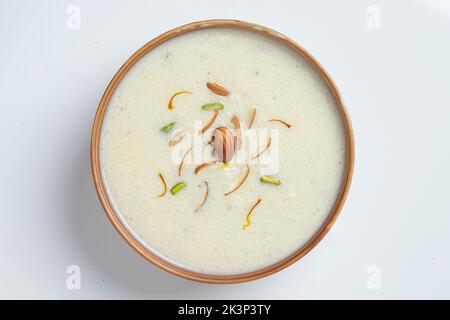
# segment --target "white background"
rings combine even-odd
[[[206,0],[198,1],[10,1],[0,0],[0,191],[1,211],[0,234],[0,298],[248,298],[450,298],[450,1],[279,1]],[[304,259],[276,275],[250,283],[235,285],[206,285],[177,278],[157,269],[135,253],[115,232],[101,209],[92,185],[89,163],[90,128],[99,100],[109,81],[124,61],[139,47],[162,32],[188,22],[212,18],[233,18],[255,22],[278,30],[305,46],[329,71],[341,90],[353,122],[356,141],[356,164],[353,184],[346,204],[336,224],[324,240]],[[77,264],[81,269],[81,290],[69,290],[66,286],[66,267]],[[81,28],[73,30],[67,27],[67,9],[72,3],[81,9]],[[376,5],[380,12],[380,30],[367,27],[372,11],[368,5]],[[374,276],[381,280],[378,290],[367,284]]]

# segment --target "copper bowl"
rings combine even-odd
[[[340,94],[334,82],[322,66],[304,48],[285,36],[271,29],[252,23],[234,20],[207,20],[192,23],[178,27],[163,34],[150,41],[133,54],[121,67],[109,84],[101,100],[97,110],[93,125],[91,141],[91,167],[96,191],[107,216],[117,231],[130,246],[143,257],[160,268],[180,277],[201,282],[219,284],[246,282],[268,276],[289,266],[304,256],[317,245],[330,229],[337,218],[347,196],[351,182],[354,164],[354,141],[351,123]],[[249,30],[264,35],[290,47],[310,63],[313,68],[320,74],[331,92],[344,124],[346,134],[347,158],[344,178],[342,182],[340,191],[336,199],[335,204],[328,217],[321,227],[305,245],[286,258],[270,266],[251,272],[233,275],[209,275],[186,270],[171,263],[151,252],[137,239],[132,234],[121,221],[118,214],[114,209],[108,196],[102,177],[99,160],[99,146],[100,134],[106,109],[113,93],[121,80],[135,63],[142,57],[158,45],[178,36],[197,30],[218,27],[232,28]]]

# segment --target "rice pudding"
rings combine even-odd
[[[341,192],[346,173],[348,150],[344,121],[333,96],[323,78],[309,62],[287,45],[257,32],[234,28],[214,28],[198,30],[177,36],[157,46],[136,62],[121,80],[109,101],[100,133],[99,154],[102,179],[113,207],[126,227],[149,251],[182,268],[203,274],[228,275],[247,273],[275,264],[301,248],[316,234],[332,211]]]

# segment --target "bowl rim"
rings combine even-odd
[[[124,63],[111,80],[102,97],[96,112],[93,123],[90,148],[91,168],[95,189],[102,206],[108,218],[121,237],[140,255],[158,267],[170,273],[183,278],[200,282],[218,284],[240,283],[254,280],[271,275],[291,265],[300,259],[313,249],[323,238],[331,228],[336,220],[343,206],[349,191],[353,173],[355,152],[353,132],[351,121],[337,86],[322,65],[304,48],[289,38],[278,32],[269,28],[249,22],[229,19],[216,19],[212,20],[202,20],[186,24],[170,30],[158,36],[141,47]],[[297,53],[307,60],[312,67],[317,71],[325,82],[333,97],[340,113],[345,129],[347,149],[347,157],[345,173],[340,190],[334,205],[327,218],[319,229],[308,242],[286,258],[271,265],[257,270],[241,274],[223,275],[213,275],[191,271],[176,265],[150,251],[137,239],[130,232],[120,218],[120,214],[116,213],[108,196],[102,177],[99,155],[100,137],[104,116],[111,97],[121,80],[136,62],[155,47],[177,36],[197,30],[211,28],[232,28],[248,30],[262,34],[287,45]]]

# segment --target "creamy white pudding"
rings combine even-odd
[[[100,162],[103,180],[112,203],[126,225],[149,250],[186,269],[208,274],[223,275],[247,273],[271,265],[287,257],[306,244],[320,228],[333,209],[345,178],[347,145],[344,123],[335,101],[323,79],[307,60],[282,43],[255,32],[231,28],[217,28],[194,31],[174,38],[156,47],[139,60],[120,82],[108,105],[100,136]],[[210,155],[220,137],[211,142],[214,130],[221,127],[234,129],[233,115],[242,126],[241,133],[254,131],[260,139],[246,151],[244,145],[251,145],[253,141],[242,140],[240,150],[236,139],[227,147],[229,160],[217,153]],[[199,159],[198,146],[186,153],[196,140],[203,147],[206,158]],[[200,164],[214,160],[218,162],[194,173]],[[251,130],[246,131],[252,110],[256,110]],[[214,116],[214,122],[203,134],[198,132]],[[201,107],[211,103],[218,103],[212,109],[222,106],[217,112]],[[207,87],[206,83],[215,83],[222,87]],[[238,161],[239,152],[249,155]],[[185,154],[183,165],[180,171],[180,161]],[[173,109],[168,108],[171,96]],[[165,194],[162,178],[167,185]],[[273,159],[269,165],[264,159]],[[270,137],[271,145],[266,149]]]

